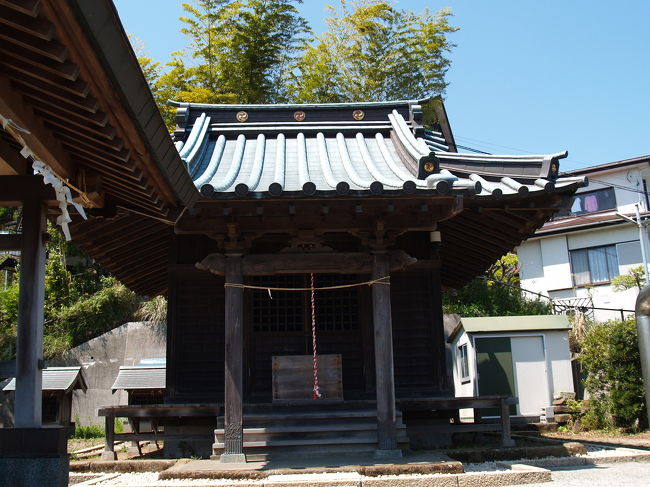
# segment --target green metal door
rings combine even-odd
[[[500,395],[508,395],[515,396],[515,385],[511,346],[511,342],[509,337],[492,337],[490,338],[476,338],[475,340],[478,380],[478,388],[479,396]],[[496,408],[482,410],[483,415],[488,416],[500,415]],[[516,407],[511,405],[511,414],[516,414]]]

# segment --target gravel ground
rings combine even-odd
[[[563,466],[549,467],[544,465],[546,460],[560,464],[564,461],[571,461],[571,458],[554,459],[519,460],[510,463],[537,465],[547,468],[552,471],[553,482],[527,485],[531,487],[556,486],[571,487],[591,487],[606,486],[611,487],[650,486],[650,462],[621,462],[620,458],[637,454],[646,454],[648,451],[641,451],[623,447],[613,447],[593,445],[587,445],[588,454],[578,456],[599,461],[606,461],[607,457],[619,458],[618,462],[597,465],[579,466]],[[239,483],[250,484],[250,481],[217,480],[213,479],[181,480],[158,480],[158,473],[125,473],[123,474],[107,474],[104,482],[91,481],[92,485],[103,486],[137,486],[141,485],[158,486],[183,486],[228,485],[235,486]],[[465,463],[464,467],[466,472],[491,472],[506,471],[505,462],[483,462],[481,463]],[[252,482],[260,485],[264,482]]]

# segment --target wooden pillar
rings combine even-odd
[[[225,378],[224,391],[225,395],[224,408],[224,452],[221,456],[221,462],[228,463],[237,463],[246,461],[243,451],[243,420],[242,416],[243,374],[243,289],[227,286],[225,290]],[[225,282],[231,284],[243,284],[241,254],[227,256],[225,268]]]
[[[390,286],[386,284],[373,284],[372,289],[374,335],[376,383],[378,434],[378,447],[377,456],[392,456],[401,455],[397,442],[393,354]],[[389,276],[390,268],[389,255],[384,252],[374,254],[372,278],[376,279]]]
[[[23,222],[19,292],[16,362],[16,388],[14,408],[14,422],[16,428],[40,428],[42,421],[42,380],[43,348],[44,295],[45,273],[45,254],[46,208],[42,201],[36,200],[23,201]]]
[[[105,446],[101,456],[101,461],[113,461],[117,460],[117,455],[114,450],[115,436],[114,426],[115,422],[115,417],[110,413],[105,416]]]

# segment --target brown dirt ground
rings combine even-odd
[[[604,443],[633,447],[650,448],[650,431],[641,433],[631,434],[623,433],[615,431],[591,431],[576,433],[557,433],[559,432],[546,433],[542,436],[550,438],[556,438],[579,442],[582,441]]]

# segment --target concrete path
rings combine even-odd
[[[626,462],[584,466],[562,467],[550,468],[553,482],[529,484],[518,484],[518,486],[535,487],[644,487],[650,486],[650,463],[640,462]]]

